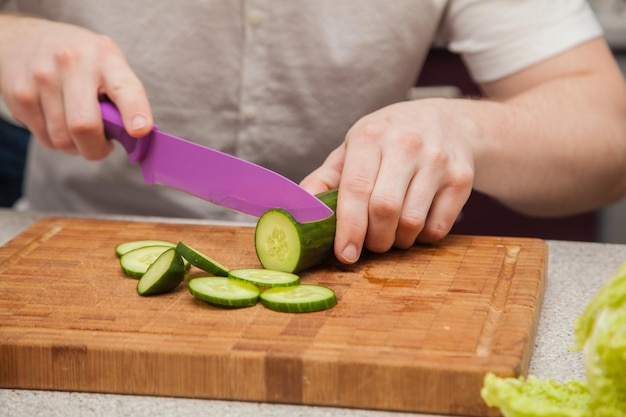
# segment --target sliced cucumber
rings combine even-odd
[[[229,271],[226,267],[215,260],[190,247],[182,242],[180,242],[175,246],[178,253],[190,263],[200,269],[213,275],[227,277]]]
[[[139,281],[137,285],[137,292],[141,295],[152,295],[165,293],[170,291],[177,287],[184,279],[186,272],[185,266],[182,257],[176,252],[175,248],[167,248],[148,268]]]
[[[157,258],[166,251],[173,248],[172,247],[162,246],[144,246],[127,252],[120,257],[120,265],[127,276],[138,279],[142,277],[152,263],[154,263]]]
[[[249,268],[247,269],[237,269],[229,271],[228,275],[230,278],[237,279],[249,282],[258,286],[268,287],[285,286],[297,285],[300,281],[299,276],[295,274],[286,272],[266,269],[254,268]]]
[[[331,308],[337,304],[336,296],[333,290],[322,286],[305,284],[286,287],[276,287],[270,288],[261,293],[260,298],[262,304],[266,307],[273,310],[281,312],[302,313],[320,311]]]
[[[259,288],[250,283],[235,279],[224,277],[201,277],[191,279],[188,284],[189,289],[192,295],[197,298],[210,304],[222,307],[233,308],[249,307],[255,305],[258,301],[260,293]]]
[[[336,218],[335,214],[319,221],[299,223],[289,212],[283,209],[270,209],[259,218],[255,231],[255,247],[257,256],[262,266],[267,269],[296,273],[321,263],[332,253],[336,226]],[[331,190],[317,195],[318,198],[334,210],[336,209],[337,195],[337,190]]]
[[[175,247],[177,244],[169,241],[161,240],[133,240],[135,241],[130,241],[119,244],[115,248],[116,255],[119,257],[132,250],[148,246],[160,246]]]

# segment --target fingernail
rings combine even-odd
[[[342,253],[342,255],[345,261],[351,263],[355,263],[358,259],[358,252],[356,246],[352,244],[348,244],[344,249]]]
[[[143,128],[148,124],[147,120],[144,116],[140,115],[137,115],[132,119],[131,124],[131,129],[134,130],[139,130]]]

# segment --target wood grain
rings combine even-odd
[[[62,218],[43,219],[0,248],[0,387],[7,387],[226,399],[483,416],[499,415],[497,410],[487,408],[478,395],[487,370],[505,376],[527,374],[546,281],[547,244],[540,239],[466,236],[450,236],[438,244],[379,254],[368,254],[354,267],[331,262],[301,274],[302,282],[324,284],[337,292],[338,306],[323,312],[300,314],[277,313],[260,306],[236,310],[217,309],[192,298],[185,283],[170,294],[148,297],[136,295],[136,281],[124,276],[113,248],[120,242],[138,239],[181,240],[230,267],[258,267],[253,240],[254,228],[244,227]],[[191,278],[203,273],[192,268]]]

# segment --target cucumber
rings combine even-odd
[[[267,210],[259,219],[255,229],[255,248],[257,256],[263,268],[292,273],[296,273],[321,263],[332,254],[336,227],[336,215],[317,221],[300,223],[287,211],[280,208]],[[335,211],[337,200],[337,189],[318,194],[317,197]]]
[[[228,268],[211,258],[190,247],[182,242],[179,242],[176,246],[177,252],[191,264],[204,271],[216,276],[220,276],[227,277],[229,272]]]
[[[242,280],[258,286],[267,287],[287,286],[296,285],[300,283],[300,277],[295,274],[280,271],[255,268],[249,268],[247,269],[237,269],[229,271],[228,275],[230,278]]]
[[[258,287],[253,284],[239,280],[225,277],[198,277],[190,280],[188,284],[189,290],[194,297],[210,304],[221,307],[232,308],[236,308],[249,307],[254,305],[258,302],[260,291]]]
[[[173,242],[162,240],[133,240],[135,241],[130,241],[119,244],[115,248],[116,255],[119,257],[132,250],[148,246],[161,246],[174,247],[177,245]]]
[[[130,277],[138,279],[142,277],[149,267],[159,256],[172,247],[164,246],[143,246],[129,251],[123,254],[120,258],[120,264],[125,274]]]
[[[284,287],[276,287],[270,288],[261,293],[260,298],[262,304],[267,308],[281,312],[300,313],[320,311],[334,307],[337,303],[336,297],[334,291],[329,288],[322,286],[307,284]]]
[[[186,272],[185,266],[182,258],[177,252],[175,248],[167,248],[148,268],[139,281],[137,285],[137,292],[141,295],[152,295],[166,293],[176,288],[184,279]]]

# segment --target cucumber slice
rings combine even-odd
[[[266,269],[296,273],[321,263],[332,253],[336,226],[336,216],[334,215],[319,221],[300,223],[286,210],[278,208],[269,210],[260,217],[257,223],[255,231],[255,247],[257,256],[262,266]],[[317,195],[318,198],[334,210],[336,209],[337,195],[337,190],[331,190]]]
[[[139,281],[137,285],[137,292],[141,295],[152,295],[166,293],[176,288],[184,279],[186,272],[185,266],[182,257],[176,252],[175,248],[167,248],[148,268]]]
[[[238,279],[249,282],[258,286],[270,287],[299,285],[300,279],[298,275],[281,271],[256,268],[250,268],[248,269],[237,269],[229,271],[228,277],[235,279]]]
[[[192,295],[197,298],[210,304],[221,307],[234,308],[249,307],[255,305],[259,298],[260,292],[259,288],[250,283],[235,279],[224,277],[201,277],[191,279],[188,284],[189,289]]]
[[[300,313],[320,311],[331,308],[337,304],[336,296],[333,290],[322,286],[305,284],[286,287],[275,287],[265,290],[260,296],[261,303],[266,307],[273,310],[281,312]]]
[[[200,269],[213,275],[227,277],[229,271],[226,267],[215,260],[203,254],[180,241],[176,246],[177,252],[190,263]]]
[[[162,246],[144,246],[127,252],[120,257],[120,264],[125,274],[129,277],[139,279],[145,274],[151,264],[155,262],[158,257],[166,251],[173,248],[172,247]]]
[[[169,241],[159,240],[133,240],[135,241],[130,241],[119,244],[115,248],[116,255],[119,257],[132,250],[148,246],[161,246],[174,247],[177,245],[174,243]]]

